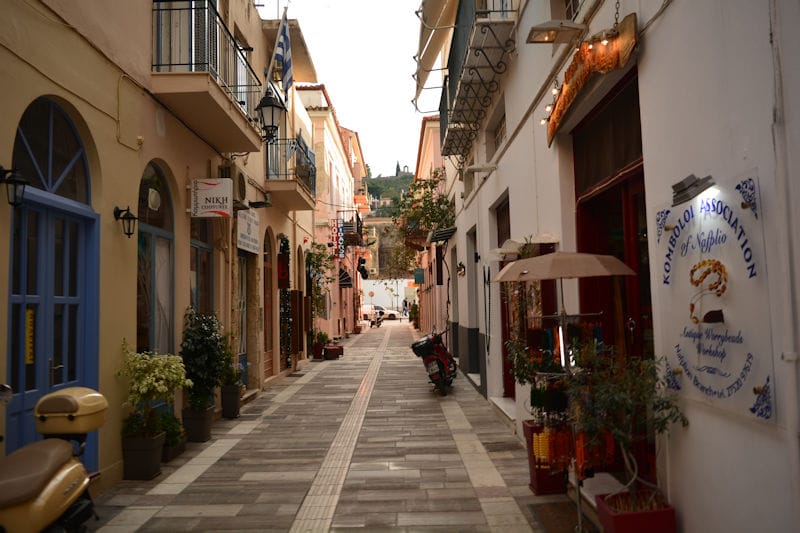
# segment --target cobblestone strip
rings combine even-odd
[[[290,531],[295,533],[329,531],[334,514],[349,467],[369,402],[392,330],[387,328],[383,341],[372,359],[360,386],[321,466],[300,508]]]
[[[476,489],[481,507],[491,531],[507,533],[513,531],[528,532],[533,530],[488,454],[456,400],[449,396],[441,400],[441,406],[472,485]]]

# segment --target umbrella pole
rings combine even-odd
[[[568,374],[571,373],[570,366],[570,362],[566,360],[566,355],[564,343],[564,335],[563,330],[567,324],[567,318],[564,301],[563,278],[559,278],[560,291],[560,310],[558,316],[558,321],[559,343],[562,366]],[[575,457],[571,458],[573,474],[575,479],[576,501],[577,524],[574,530],[577,533],[583,533],[582,520],[582,496],[581,489],[583,484],[578,471]],[[577,444],[577,431],[574,420],[570,423],[573,443]]]

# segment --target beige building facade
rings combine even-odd
[[[17,171],[28,183],[21,206],[0,203],[0,280],[0,331],[0,382],[11,383],[16,393],[0,421],[6,454],[35,439],[32,409],[40,395],[69,385],[87,386],[100,390],[109,400],[109,414],[105,425],[90,438],[85,459],[90,469],[101,470],[100,487],[111,485],[122,477],[120,431],[125,413],[126,384],[119,376],[123,340],[140,351],[179,353],[184,312],[189,307],[216,314],[231,337],[235,365],[242,369],[248,394],[257,394],[265,384],[307,363],[306,277],[304,257],[315,237],[316,163],[313,123],[295,88],[263,77],[272,59],[279,21],[261,19],[253,2],[92,2],[12,0],[4,4],[0,50],[0,111],[0,166]],[[295,84],[317,83],[316,73],[297,21],[289,20]],[[275,135],[266,142],[257,106],[268,89],[286,106]],[[127,236],[122,223],[136,216],[134,229]],[[174,410],[179,415],[183,399],[179,393]],[[345,202],[353,206],[352,184]]]

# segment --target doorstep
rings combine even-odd
[[[504,423],[511,428],[514,433],[516,433],[516,403],[514,399],[506,397],[490,397],[489,400],[495,409],[495,410],[499,412]]]

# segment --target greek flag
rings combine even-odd
[[[276,60],[282,61],[282,84],[285,94],[287,94],[293,82],[292,62],[291,55],[291,49],[289,33],[289,27],[285,9],[279,28],[275,56]]]

